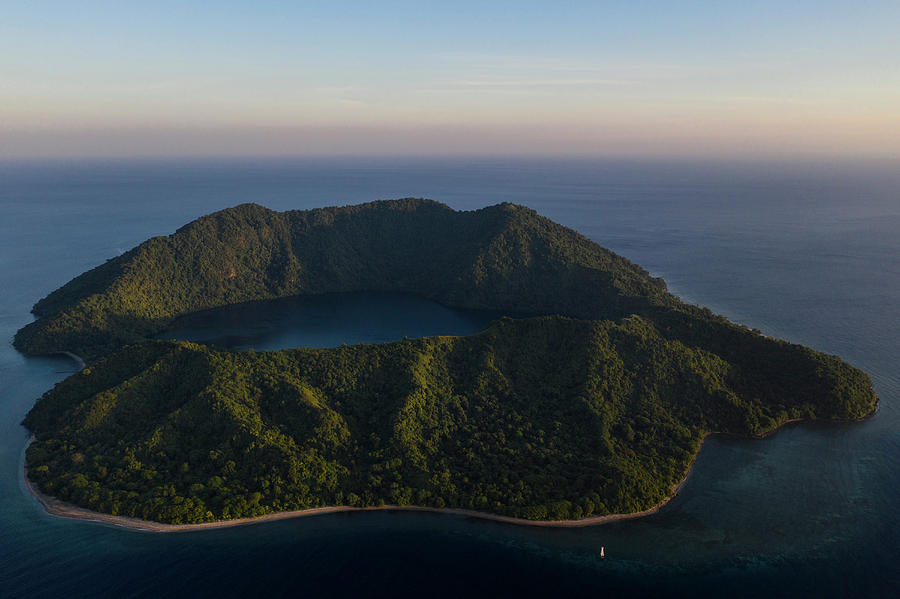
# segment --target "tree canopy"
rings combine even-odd
[[[16,334],[16,346],[29,353],[76,351],[94,360],[90,367],[60,383],[36,403],[24,422],[36,435],[27,453],[29,476],[42,491],[93,510],[172,523],[191,523],[331,505],[367,506],[389,504],[466,508],[536,520],[565,519],[644,510],[660,502],[683,477],[705,434],[716,430],[756,436],[796,418],[858,419],[871,411],[877,401],[868,376],[837,357],[768,337],[671,296],[661,281],[629,261],[526,208],[507,204],[462,213],[426,200],[403,200],[280,214],[249,204],[203,217],[167,237],[155,238],[64,285],[34,306],[39,319]],[[503,319],[470,337],[439,337],[327,349],[288,349],[272,352],[228,352],[190,343],[147,340],[181,314],[247,300],[351,290],[407,291],[451,305],[542,316]]]

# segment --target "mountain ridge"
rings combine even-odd
[[[74,279],[35,304],[34,311],[39,318],[16,333],[15,346],[29,355],[66,350],[90,358],[164,330],[177,315],[234,303],[304,294],[388,290],[414,293],[453,307],[498,309],[519,313],[562,313],[581,317],[590,316],[578,306],[591,298],[560,307],[559,299],[575,293],[591,274],[595,290],[604,301],[664,294],[664,284],[636,265],[524,207],[504,203],[472,212],[458,212],[431,200],[407,199],[304,211],[275,212],[254,204],[244,204],[197,219],[168,236],[156,237]],[[535,277],[549,278],[554,288],[566,287],[553,298],[548,286],[535,295]],[[626,315],[611,302],[606,301],[610,317]],[[580,266],[584,272],[570,272]]]

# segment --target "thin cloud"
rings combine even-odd
[[[469,87],[495,87],[499,88],[508,87],[584,87],[632,85],[634,82],[630,80],[612,79],[469,79],[450,84]]]

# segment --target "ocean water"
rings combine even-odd
[[[0,163],[0,395],[0,597],[289,596],[532,596],[759,596],[886,597],[900,594],[900,174],[896,164],[737,164],[688,162],[441,159],[389,159]],[[30,305],[72,277],[154,235],[167,234],[199,215],[249,200],[280,210],[405,197],[429,197],[466,210],[504,201],[523,203],[643,265],[682,297],[768,333],[839,355],[871,374],[882,403],[877,415],[858,424],[795,424],[764,440],[710,438],[680,494],[655,516],[583,529],[531,528],[439,514],[387,512],[331,515],[193,533],[153,534],[48,516],[26,492],[21,467],[27,432],[19,423],[37,398],[75,368],[67,358],[24,358],[9,345],[14,332],[30,320]],[[483,326],[491,315],[460,313],[411,298],[380,295],[286,303],[282,312],[250,305],[186,323],[179,334],[236,347],[322,346],[432,334],[465,334]]]

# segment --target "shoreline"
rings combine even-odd
[[[658,512],[674,498],[691,475],[701,450],[708,438],[715,435],[763,440],[770,437],[788,425],[804,423],[838,423],[860,422],[876,415],[881,402],[877,400],[871,412],[856,420],[843,420],[791,419],[762,434],[748,437],[722,432],[709,432],[702,438],[683,478],[671,488],[670,493],[657,505],[638,512],[602,515],[575,520],[530,520],[458,508],[439,508],[391,505],[363,507],[343,506],[331,506],[266,514],[261,516],[192,524],[166,524],[132,517],[107,514],[74,505],[45,494],[35,488],[29,479],[24,450],[22,454],[25,486],[34,499],[42,506],[47,514],[57,517],[90,521],[139,531],[165,533],[197,531],[250,525],[273,521],[338,513],[385,511],[425,512],[461,516],[521,526],[530,526],[550,528],[579,528],[644,517]],[[33,439],[33,434],[26,445],[26,449]]]
[[[626,514],[612,514],[576,520],[552,521],[535,521],[457,508],[434,508],[419,506],[409,506],[389,505],[364,507],[342,506],[332,506],[285,512],[270,513],[261,516],[201,523],[173,525],[144,520],[125,516],[116,516],[88,510],[45,495],[34,489],[26,475],[26,485],[29,491],[50,516],[89,521],[146,532],[169,533],[186,532],[253,525],[273,521],[340,513],[388,511],[424,512],[459,516],[522,526],[531,526],[557,528],[576,528],[600,525],[616,521],[642,517],[655,513],[675,495],[667,497],[663,502],[645,511]]]
[[[76,354],[72,352],[63,350],[55,353],[58,355],[63,355],[75,361],[78,367],[78,371],[84,370],[86,367],[86,363],[84,359]]]
[[[49,515],[57,517],[90,521],[139,531],[164,533],[183,532],[251,525],[265,522],[338,513],[388,511],[425,512],[460,516],[522,526],[531,526],[555,528],[577,528],[600,525],[612,522],[643,517],[656,513],[673,499],[690,476],[700,451],[707,438],[715,433],[708,433],[701,441],[684,476],[661,502],[650,508],[638,512],[602,515],[574,520],[530,520],[459,508],[436,508],[410,505],[406,506],[392,505],[362,507],[344,506],[330,506],[267,514],[260,516],[191,524],[168,524],[126,516],[120,516],[98,512],[69,503],[43,493],[34,487],[29,478],[23,450],[23,462],[24,482],[27,490]],[[33,439],[33,434],[26,445],[26,449]]]
[[[690,474],[697,456],[691,463],[685,476],[662,502],[646,510],[638,512],[589,517],[577,520],[539,521],[499,515],[458,508],[435,508],[420,506],[410,506],[389,505],[364,507],[342,506],[331,506],[266,514],[261,516],[192,524],[166,524],[133,517],[112,515],[83,508],[44,494],[34,487],[28,477],[27,466],[23,465],[25,486],[34,499],[42,506],[47,514],[56,517],[88,521],[145,532],[174,533],[244,526],[273,521],[338,513],[388,511],[425,512],[460,516],[522,526],[531,526],[555,528],[576,528],[600,525],[616,521],[644,517],[657,512],[675,496]]]

